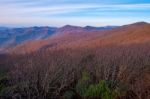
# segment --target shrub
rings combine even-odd
[[[88,98],[92,98],[101,97],[103,99],[111,99],[111,94],[110,89],[109,89],[107,84],[106,81],[103,80],[101,81],[97,84],[92,84],[90,85],[85,93],[85,97]]]
[[[75,95],[76,94],[72,91],[67,91],[66,93],[65,91],[64,98],[65,99],[73,99],[73,98]]]
[[[1,74],[0,77],[0,96],[2,96],[7,87],[7,76],[6,76],[3,74]]]
[[[87,72],[83,72],[82,75],[82,77],[78,82],[76,86],[76,90],[81,96],[85,96],[85,92],[86,92],[90,84],[90,78],[88,73]]]
[[[92,83],[89,75],[87,72],[83,72],[82,77],[78,82],[76,86],[76,91],[80,94],[82,98],[89,99],[93,98],[108,99],[117,99],[115,98],[120,97],[126,95],[127,90],[129,90],[126,88],[128,87],[123,84],[116,82],[118,84],[116,84],[112,81],[101,80],[98,84],[96,84]]]

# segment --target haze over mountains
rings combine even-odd
[[[19,28],[14,28],[0,27],[0,46],[2,46],[14,44],[18,44],[28,40],[34,40],[45,39],[58,32],[68,32],[68,31],[70,32],[76,30],[78,31],[83,30],[88,31],[89,29],[89,31],[93,30],[91,31],[102,30],[106,30],[116,28],[115,26],[99,27],[85,26],[87,27],[80,27],[68,25],[65,26],[61,28],[51,27],[46,26],[48,27],[35,27]]]
[[[139,22],[131,24],[122,26],[113,26],[99,27],[95,27],[89,26],[83,27],[67,25],[60,28],[52,27],[38,27],[18,28],[9,28],[1,27],[0,30],[0,42],[1,52],[8,50],[9,51],[14,51],[19,50],[20,52],[24,51],[25,48],[27,52],[38,50],[40,49],[55,48],[89,48],[98,47],[102,45],[119,44],[125,44],[136,43],[149,42],[150,40],[150,24],[145,22]]]

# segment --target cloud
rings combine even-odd
[[[48,6],[37,6],[29,7],[25,5],[18,5],[18,6],[11,4],[13,5],[9,4],[11,5],[2,5],[1,4],[0,9],[5,9],[0,11],[0,15],[28,15],[26,14],[30,15],[28,16],[36,14],[37,16],[37,12],[39,14],[57,15],[56,14],[68,13],[75,12],[86,11],[90,10],[88,11],[106,11],[123,10],[136,10],[149,9],[150,11],[150,4],[127,4],[111,5],[106,5],[90,4],[74,4],[64,5]]]
[[[8,0],[4,1],[0,1],[0,11],[0,24],[35,24],[48,25],[46,24],[59,25],[66,24],[68,23],[77,24],[77,23],[82,25],[84,24],[88,24],[88,22],[92,24],[96,24],[96,22],[108,23],[108,19],[110,23],[115,22],[115,21],[119,23],[121,22],[124,23],[121,20],[123,18],[125,18],[121,16],[125,14],[127,15],[124,17],[129,18],[131,15],[131,14],[127,14],[131,11],[134,11],[131,13],[134,14],[138,17],[134,19],[136,19],[140,20],[140,18],[142,19],[143,17],[150,15],[149,13],[150,9],[150,3],[140,4],[110,4],[82,3],[81,4],[77,3],[72,4],[68,3],[56,4],[45,4],[46,2],[49,3],[53,1],[54,0],[29,0],[25,0],[19,1],[21,0],[14,0],[12,3],[12,0]],[[61,2],[65,2],[68,0],[61,0]],[[119,19],[121,19],[120,20],[120,22],[115,20]],[[115,11],[118,13],[113,13]],[[103,19],[105,21],[103,22],[102,21]],[[136,20],[131,19],[134,21]],[[78,21],[79,19],[80,21],[80,22]],[[108,18],[109,15],[109,20]],[[138,11],[138,15],[137,13]]]

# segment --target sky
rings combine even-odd
[[[150,22],[150,0],[0,0],[0,26],[20,27],[21,26],[55,26],[60,27],[64,25],[71,25],[84,26],[88,25],[95,26],[118,25],[121,25],[128,24],[141,21]]]

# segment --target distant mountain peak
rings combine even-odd
[[[144,22],[137,22],[130,25],[134,25],[139,26],[144,25],[148,25],[150,23]]]
[[[60,28],[80,28],[82,27],[70,25],[66,25]]]
[[[69,25],[66,25],[62,27],[58,29],[59,30],[57,31],[62,33],[63,32],[68,32],[66,33],[71,32],[81,30],[82,30],[82,27]]]
[[[94,26],[88,26],[90,25],[86,26],[84,27],[86,28],[90,28]]]
[[[118,27],[120,26],[109,26],[97,27],[89,26],[85,26],[84,29],[89,30],[110,30]]]

